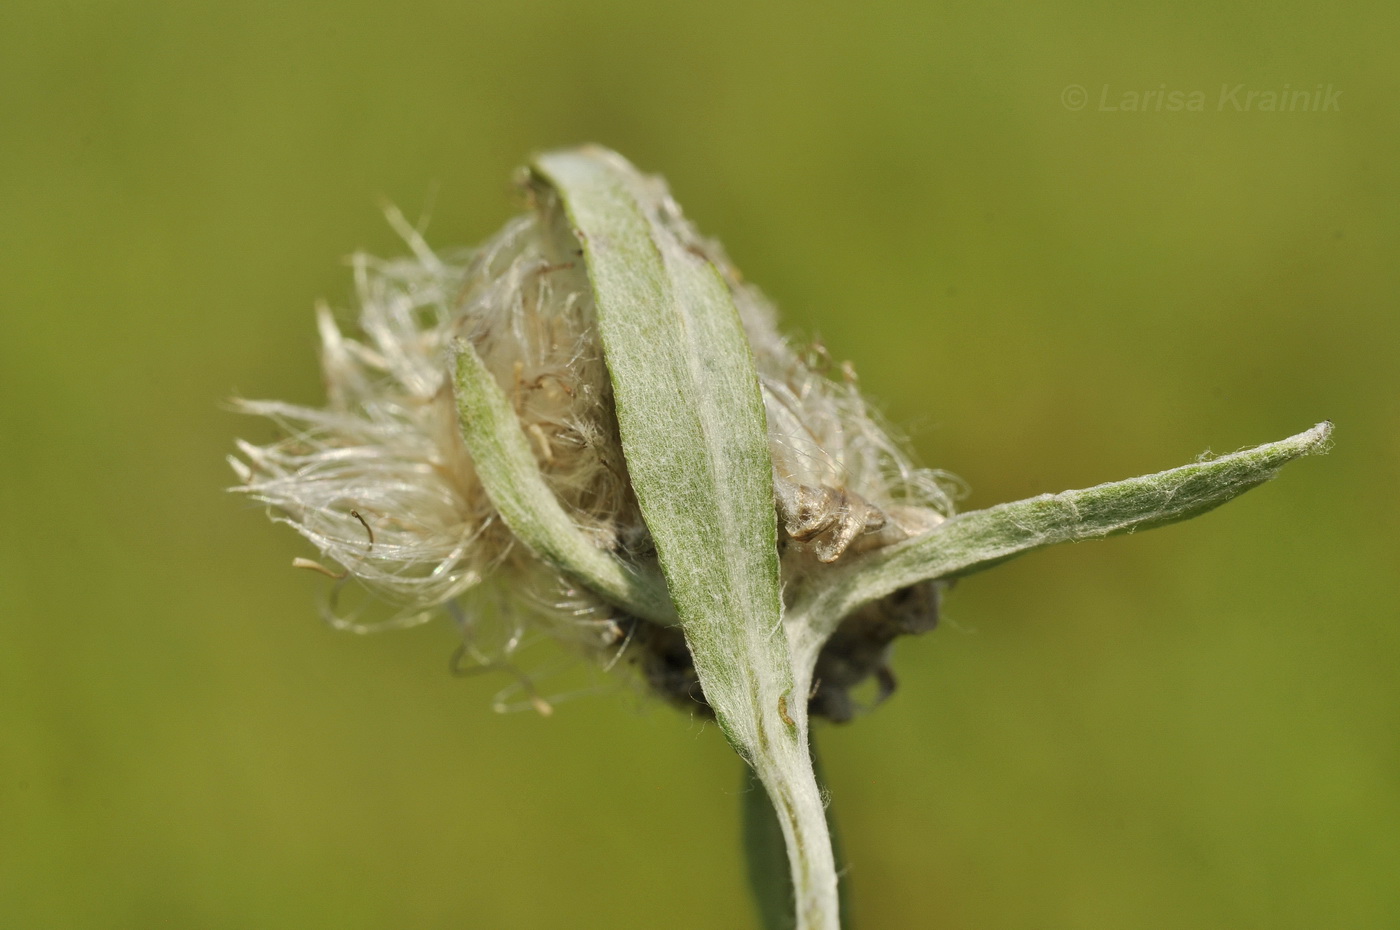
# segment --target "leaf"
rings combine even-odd
[[[707,699],[731,745],[753,766],[772,799],[786,841],[796,895],[797,927],[834,927],[837,919],[835,872],[821,802],[808,755],[805,692],[794,692],[794,673],[783,623],[772,468],[763,402],[747,338],[725,281],[703,252],[677,235],[675,207],[657,186],[615,153],[593,147],[544,154],[533,162],[538,182],[557,193],[582,248],[595,298],[598,327],[613,388],[624,458]]]
[[[823,640],[838,622],[856,608],[920,581],[965,576],[1026,553],[1060,543],[1110,536],[1163,526],[1202,514],[1273,478],[1283,465],[1301,456],[1326,451],[1332,428],[1330,421],[1287,439],[1146,476],[1004,504],[954,517],[925,534],[856,559],[826,577],[824,586],[792,608],[814,621],[809,636]]]
[[[676,623],[676,618],[662,579],[650,576],[597,547],[573,522],[543,478],[533,452],[510,401],[469,342],[461,339],[456,345],[455,396],[463,436],[484,489],[511,532],[537,556],[602,597],[638,617],[661,623]]]
[[[635,169],[615,154],[594,148],[540,155],[535,168],[556,189],[584,250],[605,358],[612,382],[624,454],[631,480],[710,702],[726,727],[739,728],[738,743],[747,747],[768,736],[748,731],[752,722],[733,718],[732,704],[765,699],[752,692],[761,687],[773,705],[790,681],[786,643],[781,631],[781,605],[772,473],[763,403],[746,337],[724,281],[709,260],[686,250],[647,208],[650,197]],[[769,664],[760,681],[750,667],[759,655]]]

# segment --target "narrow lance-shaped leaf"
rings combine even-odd
[[[1284,464],[1298,457],[1325,450],[1333,427],[1326,421],[1294,437],[1149,475],[999,505],[957,516],[925,534],[854,560],[826,578],[822,587],[793,608],[813,620],[812,641],[804,649],[817,648],[836,622],[859,607],[919,581],[968,575],[1023,554],[1055,544],[1109,536],[1167,525],[1204,513],[1273,478]]]
[[[675,623],[676,617],[662,580],[642,573],[594,545],[576,526],[545,481],[511,403],[469,342],[461,339],[456,346],[455,394],[463,436],[482,485],[508,527],[534,554],[614,604],[639,617],[661,623]]]
[[[705,696],[730,742],[753,766],[775,802],[791,859],[799,927],[835,927],[835,874],[818,792],[808,759],[805,694],[793,694],[793,671],[782,615],[772,472],[763,402],[748,343],[728,288],[714,265],[669,229],[662,199],[634,167],[612,152],[591,148],[545,154],[535,161],[536,174],[558,194],[582,247],[594,296],[604,356],[612,381],[624,457],[684,631]]]

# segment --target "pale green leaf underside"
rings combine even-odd
[[[706,255],[676,232],[659,191],[618,155],[596,147],[542,154],[533,165],[538,178],[556,192],[583,250],[596,307],[597,323],[612,384],[624,458],[708,702],[728,739],[753,767],[772,800],[788,850],[796,925],[803,930],[829,930],[837,924],[836,875],[819,791],[808,759],[805,692],[795,692],[793,664],[783,623],[772,468],[762,394],[747,338],[725,281]]]
[[[1014,557],[1055,544],[1109,536],[1167,525],[1204,513],[1271,479],[1283,465],[1297,457],[1325,450],[1333,426],[1326,421],[1305,432],[1283,440],[1145,476],[1008,503],[961,515],[918,537],[850,561],[828,576],[821,588],[793,611],[800,611],[822,627],[829,627],[858,607],[919,581],[971,574]]]
[[[731,710],[722,691],[738,696],[753,689],[749,667],[765,653],[780,667],[788,666],[786,641],[779,631],[781,604],[772,477],[763,402],[746,337],[725,283],[706,257],[687,250],[659,220],[655,200],[634,168],[615,154],[595,147],[541,155],[534,169],[556,190],[584,251],[629,474],[711,705],[726,725],[744,725],[724,718]]]
[[[510,401],[470,343],[462,339],[456,346],[455,393],[462,433],[483,488],[512,533],[538,557],[602,597],[638,617],[662,623],[676,623],[676,616],[662,579],[628,565],[595,545],[575,524],[545,481],[533,452]]]

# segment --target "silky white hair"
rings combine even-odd
[[[511,653],[533,629],[609,656],[625,646],[626,632],[606,603],[545,567],[513,539],[482,487],[459,431],[452,382],[453,340],[468,337],[513,403],[545,479],[579,527],[602,547],[639,562],[652,557],[649,537],[628,482],[585,269],[552,196],[532,190],[532,208],[472,252],[437,252],[394,210],[389,219],[409,245],[409,255],[388,261],[357,254],[353,262],[359,316],[355,334],[347,334],[325,306],[316,311],[327,402],[321,407],[263,400],[238,401],[239,410],[272,419],[282,437],[262,446],[241,440],[230,462],[240,481],[235,490],[267,505],[273,518],[301,533],[332,567],[303,561],[336,577],[352,578],[393,608],[395,624],[426,619],[444,604],[471,636],[482,615],[505,623],[492,648],[472,653],[483,663]],[[712,259],[728,282],[752,347],[767,412],[778,511],[784,523],[783,580],[788,587],[847,552],[883,545],[924,531],[953,511],[947,475],[916,467],[863,400],[849,366],[834,366],[820,345],[798,352],[778,334],[771,305],[737,273],[719,245],[696,234],[658,178],[652,180],[648,207],[690,247]]]

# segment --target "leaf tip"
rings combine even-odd
[[[1332,446],[1331,438],[1334,428],[1333,422],[1329,420],[1324,420],[1308,430],[1293,438],[1298,446],[1300,455],[1325,454],[1331,450]]]

